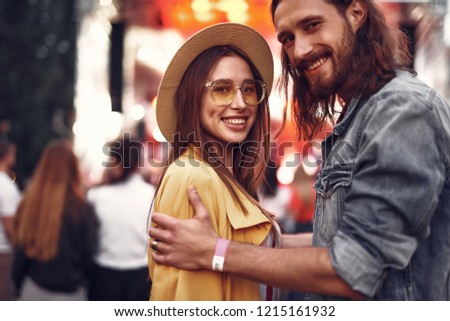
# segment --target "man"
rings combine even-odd
[[[197,215],[194,219],[183,221],[155,213],[152,219],[156,226],[150,229],[154,259],[157,263],[171,265],[186,269],[213,269],[210,262],[224,256],[222,272],[233,273],[279,287],[309,292],[312,300],[332,299],[417,300],[449,300],[450,246],[448,239],[450,228],[450,108],[443,98],[408,72],[409,59],[404,38],[397,30],[389,28],[377,5],[370,0],[273,0],[271,9],[278,40],[283,44],[283,84],[286,91],[292,81],[293,112],[300,136],[311,138],[327,120],[335,116],[334,103],[340,100],[344,106],[332,133],[323,141],[323,163],[315,185],[317,197],[313,235],[284,236],[284,249],[272,249],[230,242],[226,250],[209,227],[209,215],[192,187],[188,193]],[[216,243],[221,245],[221,253],[215,253]]]
[[[19,190],[9,175],[9,171],[13,168],[15,161],[16,147],[6,138],[0,135],[0,301],[9,300],[14,299],[14,289],[11,277],[12,251],[11,243],[12,239],[13,223],[13,218],[21,198]]]

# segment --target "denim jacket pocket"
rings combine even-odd
[[[317,192],[316,207],[314,223],[314,244],[318,246],[328,246],[338,228],[339,228],[344,209],[344,202],[345,196],[351,183],[353,169],[353,165],[346,165],[342,166],[336,166],[328,168],[324,168],[319,175],[314,186]]]

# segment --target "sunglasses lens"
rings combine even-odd
[[[211,94],[214,101],[218,106],[226,106],[231,104],[235,99],[237,94],[237,90],[241,90],[244,100],[247,104],[252,105],[257,105],[263,101],[265,94],[265,90],[264,86],[261,82],[254,80],[245,81],[241,86],[237,87],[234,84],[231,80],[219,80],[212,83],[209,88],[210,88]]]
[[[256,105],[260,103],[264,97],[263,95],[264,89],[261,83],[256,81],[247,81],[242,85],[241,89],[246,103],[252,105]]]
[[[213,100],[220,106],[223,106],[228,105],[232,103],[236,95],[236,94],[232,81],[221,80],[213,83],[210,88]]]

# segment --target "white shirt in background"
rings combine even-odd
[[[99,249],[94,261],[99,265],[108,268],[119,269],[130,269],[141,268],[147,266],[148,238],[148,230],[147,226],[149,211],[155,192],[155,188],[144,180],[139,174],[135,173],[130,176],[126,181],[109,185],[105,185],[93,188],[88,191],[88,200],[93,205],[99,221]]]
[[[17,186],[5,172],[0,172],[0,217],[12,217],[14,216],[18,206],[21,199],[21,195],[19,190]],[[12,253],[11,245],[7,237],[3,227],[3,224],[0,219],[0,253]]]

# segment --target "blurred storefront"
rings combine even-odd
[[[124,133],[132,133],[147,144],[153,165],[160,163],[164,153],[164,140],[157,127],[154,108],[158,86],[165,69],[174,53],[187,37],[206,26],[218,22],[230,21],[250,24],[264,35],[272,48],[276,64],[276,76],[280,75],[279,51],[269,11],[270,0],[32,0],[24,1],[6,0],[0,6],[0,32],[8,47],[2,46],[0,55],[8,75],[7,80],[0,89],[5,106],[1,108],[0,121],[8,123],[19,142],[20,166],[26,168],[24,172],[29,175],[40,151],[47,140],[56,136],[69,136],[73,133],[76,150],[88,174],[87,184],[97,183],[103,171],[102,162],[106,159],[105,143]],[[414,65],[419,77],[450,99],[450,68],[449,58],[450,36],[449,0],[395,1],[378,0],[391,24],[400,26],[410,37],[412,50],[415,56]],[[287,122],[276,143],[277,149],[276,162],[286,163],[285,155],[316,154],[315,148],[297,141],[294,127],[287,112]],[[280,127],[284,103],[276,93],[271,96],[270,105],[274,129]],[[288,183],[292,174],[281,179]],[[9,67],[16,63],[15,70]]]
[[[99,176],[101,160],[105,155],[100,146],[122,132],[135,132],[152,147],[155,164],[162,158],[160,144],[163,140],[156,125],[153,105],[161,77],[171,57],[186,38],[201,28],[217,22],[230,21],[249,24],[262,33],[271,45],[276,61],[276,75],[279,75],[279,46],[274,36],[274,31],[269,11],[270,0],[129,0],[125,1],[111,0],[78,0],[82,3],[90,2],[91,12],[84,17],[79,37],[78,50],[78,80],[76,104],[78,116],[75,128],[77,147],[85,157],[94,182]],[[379,1],[390,24],[400,26],[410,38],[412,51],[415,55],[414,67],[418,72],[418,76],[434,87],[445,96],[449,97],[448,42],[450,25],[446,22],[448,9],[447,1]],[[295,129],[287,112],[287,122],[276,143],[283,150],[277,150],[276,160],[279,164],[286,163],[285,157],[293,157],[298,152],[305,153],[304,142],[297,143]],[[276,93],[271,99],[271,105],[274,127],[280,127],[284,104]],[[280,179],[287,184],[293,174],[286,171]]]
[[[410,38],[412,51],[414,55],[414,69],[418,72],[418,77],[434,88],[448,100],[450,100],[450,15],[450,5],[448,0],[386,1],[379,0],[383,6],[386,15],[392,23],[400,26]]]
[[[418,76],[444,96],[450,102],[450,2],[447,0],[432,0],[429,6],[419,6],[420,10],[416,12],[421,19],[417,26],[416,39],[416,44],[415,67],[418,73]]]

